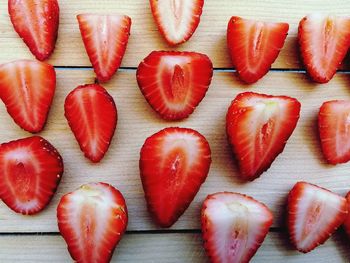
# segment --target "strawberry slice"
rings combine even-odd
[[[79,86],[68,95],[65,101],[65,117],[67,118],[69,125],[86,157],[92,161],[97,163],[103,158],[109,147],[115,131],[117,123],[117,109],[112,96],[101,86],[96,84]]]
[[[88,263],[93,262],[106,263],[110,262],[112,256],[115,248],[121,239],[127,227],[128,219],[127,209],[125,201],[121,193],[111,185],[104,183],[91,183],[82,186],[75,191],[67,194],[63,196],[57,208],[57,212],[58,226],[61,234],[67,243],[70,254],[74,261],[80,263]]]
[[[48,59],[54,50],[56,41],[57,39],[59,23],[59,6],[57,0],[8,0],[8,10],[12,24],[13,24],[14,28],[18,34],[23,40],[29,48],[32,53],[38,60],[42,61]]]
[[[288,217],[287,221],[291,242],[300,252],[307,253],[326,241],[344,221],[347,216],[347,204],[346,199],[328,190],[306,182],[298,182],[289,193],[288,200]]]
[[[254,83],[264,76],[270,70],[271,66],[277,58],[281,49],[282,49],[289,30],[289,25],[286,23],[270,23],[246,19],[234,16],[230,20],[228,24],[227,35],[227,44],[233,65],[236,69],[240,79],[247,83]]]
[[[229,141],[239,165],[240,172],[243,179],[250,180],[254,180],[270,167],[275,158],[282,152],[288,139],[293,132],[297,124],[299,117],[301,105],[296,99],[284,96],[274,96],[255,93],[251,92],[240,93],[233,101],[228,110],[226,120],[226,127]]]
[[[321,83],[327,83],[333,76],[346,55],[350,45],[350,18],[346,17],[342,17],[328,16],[320,14],[313,14],[303,18],[300,22],[298,36],[300,52],[305,67],[310,77],[315,81]]]
[[[0,144],[0,197],[7,206],[14,211],[25,215],[29,215],[37,213],[44,209],[48,204],[52,198],[60,181],[63,171],[63,162],[61,157],[57,150],[46,140],[38,136],[27,138]]]
[[[177,45],[185,42],[189,40],[197,28],[199,24],[202,11],[204,3],[204,0],[161,0],[163,1],[155,0],[150,0],[150,2],[152,13],[159,30],[169,45]]]
[[[170,120],[180,120],[185,118],[192,114],[195,109],[203,99],[210,85],[213,73],[213,68],[212,63],[207,56],[199,53],[191,52],[182,52],[152,51],[140,64],[137,71],[137,80],[141,91],[150,105],[163,119]]]
[[[167,128],[147,138],[141,150],[140,157],[140,173],[148,208],[154,219],[161,227],[169,227],[175,223],[188,207],[194,198],[208,174],[211,162],[211,153],[209,145],[205,137],[192,129],[180,128]]]
[[[81,14],[77,16],[83,41],[88,55],[98,79],[101,82],[108,82],[120,66],[125,53],[130,33],[131,21],[130,17],[123,15],[107,15],[85,14]]]
[[[56,85],[56,74],[54,69],[51,65],[41,62],[26,60],[19,60],[11,63],[4,64],[0,66],[0,97],[6,106],[8,112],[17,124],[22,128],[27,131],[34,133],[40,132],[44,127],[54,96]]]
[[[204,246],[208,255],[213,263],[225,262],[248,263],[262,244],[266,236],[273,221],[273,216],[269,209],[262,203],[248,196],[239,193],[219,192],[208,196],[203,204],[201,216],[202,228],[202,233],[204,242]]]
[[[348,237],[350,238],[350,192],[348,192],[346,196],[347,206],[348,214],[343,224],[343,226],[345,230]]]
[[[319,131],[322,148],[323,153],[329,164],[335,164],[348,162],[350,159],[350,126],[349,122],[350,114],[350,101],[336,100],[326,102],[321,106],[319,114]]]

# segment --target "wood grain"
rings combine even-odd
[[[167,234],[126,234],[115,251],[112,262],[135,262],[152,263],[156,262],[169,263],[202,263],[209,262],[202,246],[202,242],[200,234],[181,233],[171,233]],[[278,263],[283,261],[288,263],[299,262],[309,263],[317,262],[321,263],[338,262],[347,262],[350,255],[347,242],[341,235],[335,235],[323,245],[308,254],[303,254],[295,251],[289,244],[285,233],[269,233],[262,246],[254,257],[251,262],[265,262]],[[25,262],[71,262],[64,240],[59,236],[0,236],[0,258],[2,263]]]
[[[177,126],[193,128],[205,135],[211,145],[213,161],[209,176],[191,206],[172,229],[199,229],[199,213],[202,201],[208,194],[220,191],[233,191],[248,194],[265,203],[271,208],[275,216],[274,226],[283,228],[283,218],[287,193],[296,182],[302,180],[314,183],[344,195],[350,188],[350,163],[336,166],[327,165],[322,157],[317,134],[317,112],[323,101],[334,99],[350,99],[349,81],[350,76],[346,74],[339,74],[327,85],[316,85],[308,81],[304,74],[299,73],[271,72],[259,84],[248,87],[243,84],[230,72],[216,72],[211,86],[206,96],[192,116],[183,122],[167,122],[160,119],[153,111],[143,97],[136,83],[134,71],[121,71],[106,87],[115,99],[118,108],[119,118],[117,130],[110,149],[105,158],[99,165],[94,165],[84,158],[64,118],[63,107],[65,97],[74,88],[80,84],[93,82],[94,76],[92,70],[57,70],[58,76],[57,91],[47,125],[41,135],[53,143],[60,151],[65,162],[65,172],[57,193],[47,209],[36,216],[26,217],[18,215],[9,210],[4,204],[0,202],[0,232],[57,232],[55,208],[61,196],[87,182],[104,181],[112,184],[121,190],[126,197],[130,219],[129,230],[148,230],[157,228],[152,222],[146,209],[138,169],[139,151],[146,138],[164,127]],[[298,98],[302,104],[302,113],[300,121],[282,154],[276,159],[271,168],[258,179],[250,183],[245,183],[239,180],[237,170],[226,139],[225,128],[225,115],[230,102],[237,94],[248,90],[276,95],[283,94]],[[30,135],[15,125],[1,103],[0,110],[0,143]]]
[[[201,22],[193,38],[187,43],[175,48],[171,48],[165,44],[157,29],[150,11],[148,0],[83,0],[59,1],[61,10],[59,36],[56,50],[49,62],[57,66],[90,66],[88,58],[83,47],[76,19],[76,15],[80,13],[117,13],[129,15],[133,21],[129,45],[122,66],[127,67],[136,67],[139,63],[150,51],[167,49],[191,50],[207,54],[213,61],[215,68],[226,68],[231,67],[226,46],[226,29],[229,18],[234,15],[265,21],[286,22],[290,24],[289,36],[282,51],[272,68],[301,68],[297,54],[296,39],[297,27],[300,19],[309,13],[316,12],[330,13],[340,15],[350,15],[350,1],[344,0],[323,0],[320,5],[315,1],[291,0],[280,1],[276,0],[237,0],[233,1],[221,0],[206,0]],[[0,0],[0,64],[16,59],[33,58],[25,45],[13,29],[7,13],[7,1]],[[344,68],[350,68],[348,64]]]

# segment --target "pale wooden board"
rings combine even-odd
[[[135,262],[152,263],[156,262],[169,263],[202,263],[209,262],[202,245],[202,240],[200,234],[181,233],[183,234],[173,233],[175,234],[126,234],[115,251],[112,262]],[[254,257],[251,262],[269,262],[273,263],[286,262],[314,262],[327,263],[348,262],[350,256],[348,242],[342,235],[335,235],[323,245],[308,254],[303,254],[294,250],[287,240],[287,235],[283,233],[269,233],[260,249]],[[0,260],[2,263],[25,262],[71,262],[65,243],[62,237],[58,236],[0,236]]]
[[[299,59],[297,54],[296,41],[297,26],[301,18],[310,13],[315,12],[331,13],[339,15],[350,15],[350,1],[344,0],[324,0],[320,2],[314,1],[292,0],[264,0],[239,0],[235,1],[219,0],[206,0],[201,22],[193,38],[187,43],[173,49],[186,50],[191,50],[207,54],[213,61],[215,67],[231,67],[226,46],[226,28],[230,17],[234,15],[267,21],[282,21],[290,23],[290,32],[284,48],[273,67],[278,68],[300,68]],[[159,34],[150,11],[148,0],[68,0],[60,0],[61,16],[58,43],[54,54],[49,61],[55,65],[66,66],[91,66],[83,47],[76,19],[76,15],[80,13],[116,13],[129,15],[133,22],[129,45],[122,66],[127,67],[136,67],[143,58],[152,50],[170,49]],[[0,63],[6,62],[16,59],[33,58],[25,45],[14,30],[7,14],[7,0],[0,0]]]
[[[248,194],[265,203],[271,208],[276,218],[273,226],[282,227],[287,193],[298,180],[305,180],[344,194],[350,189],[350,163],[337,166],[326,165],[321,153],[317,135],[316,122],[318,110],[323,101],[331,99],[350,99],[349,81],[350,76],[346,74],[338,74],[328,85],[316,85],[309,82],[303,73],[294,73],[272,72],[258,84],[247,89],[231,72],[216,72],[211,86],[206,96],[193,115],[182,122],[167,122],[160,119],[147,104],[136,83],[134,71],[120,72],[106,87],[115,99],[119,112],[119,121],[115,137],[105,159],[98,165],[94,165],[84,158],[69,128],[63,115],[64,98],[68,92],[78,85],[93,81],[94,75],[91,70],[58,70],[58,83],[56,95],[47,125],[42,135],[54,144],[60,151],[65,162],[65,172],[57,193],[51,203],[45,211],[33,217],[19,216],[8,209],[4,204],[0,202],[0,232],[53,232],[57,231],[55,210],[59,199],[63,194],[73,190],[84,183],[96,181],[103,181],[113,184],[123,192],[126,198],[130,217],[129,230],[147,230],[156,228],[147,212],[139,177],[138,162],[140,149],[146,138],[164,127],[177,126],[193,128],[205,135],[211,145],[213,162],[208,178],[188,210],[172,229],[199,229],[199,216],[201,203],[208,194],[220,191],[234,191]],[[302,104],[301,119],[295,132],[290,139],[283,153],[276,159],[271,168],[258,179],[250,183],[244,183],[238,179],[237,171],[226,139],[225,128],[225,117],[228,106],[237,93],[249,90],[277,95],[284,94],[298,98]],[[30,135],[16,127],[1,103],[0,110],[0,143]]]

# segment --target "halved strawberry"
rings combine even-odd
[[[315,81],[321,83],[327,83],[333,76],[346,55],[350,45],[350,17],[340,17],[318,14],[313,14],[303,18],[300,22],[298,35],[301,57],[305,67],[310,77]]]
[[[96,84],[79,86],[68,95],[65,101],[65,117],[67,118],[69,125],[86,157],[93,162],[98,162],[103,158],[109,147],[115,131],[117,123],[117,109],[112,96],[101,86]]]
[[[104,183],[91,183],[82,186],[76,190],[63,196],[57,208],[57,212],[58,226],[61,234],[67,243],[70,254],[74,261],[80,263],[87,263],[94,262],[105,263],[110,262],[112,256],[115,248],[121,239],[127,227],[128,219],[127,207],[124,199],[121,193],[111,185]]]
[[[48,59],[54,50],[56,41],[57,39],[59,23],[59,6],[57,0],[8,0],[8,11],[14,28],[29,48],[32,53],[37,59],[42,61]]]
[[[350,101],[338,100],[325,102],[321,107],[319,113],[318,121],[319,125],[319,131],[322,148],[323,153],[325,157],[330,164],[335,164],[348,162],[350,159],[350,125],[349,121],[350,115]]]
[[[144,191],[149,210],[157,224],[163,227],[169,227],[175,223],[188,207],[194,198],[208,174],[211,162],[211,153],[209,145],[205,137],[196,131],[184,128],[167,128],[147,138],[141,150],[140,157],[140,173]]]
[[[262,203],[248,196],[239,193],[219,192],[208,196],[203,204],[201,216],[202,228],[202,233],[205,247],[207,254],[210,258],[212,263],[230,262],[241,263],[248,263],[254,255],[263,242],[273,221],[273,216],[269,209]]]
[[[6,106],[8,112],[18,125],[25,130],[33,133],[40,132],[43,128],[46,122],[47,118],[54,96],[56,85],[56,74],[54,69],[51,65],[41,62],[26,60],[20,60],[5,64],[0,66],[0,97]]]
[[[151,106],[163,119],[170,120],[180,120],[189,116],[195,109],[203,99],[210,85],[213,73],[213,68],[212,63],[207,56],[199,53],[192,52],[152,51],[140,64],[137,71],[137,80],[141,91]]]
[[[131,21],[130,17],[123,15],[108,15],[86,14],[81,14],[77,16],[83,41],[88,55],[98,79],[101,82],[108,82],[120,66],[122,60],[125,53],[130,33]]]
[[[319,245],[324,243],[344,221],[347,216],[347,204],[346,199],[328,190],[306,182],[298,182],[289,193],[288,200],[288,217],[287,222],[290,235],[290,239],[293,245],[301,252],[306,253],[312,250]]]
[[[227,35],[227,44],[233,65],[236,69],[239,76],[245,83],[253,83],[257,81],[265,75],[270,70],[271,66],[278,56],[280,51],[283,47],[286,38],[288,34],[289,26],[287,23],[271,23],[245,19],[235,16],[230,19],[228,24]]]
[[[284,96],[274,96],[255,93],[251,92],[240,93],[233,101],[228,110],[226,120],[226,127],[229,141],[239,165],[240,172],[243,179],[250,180],[254,180],[270,167],[275,158],[282,152],[288,139],[293,132],[297,124],[299,117],[301,105],[296,99]]]
[[[343,226],[345,230],[348,237],[350,238],[350,192],[348,192],[346,196],[347,206],[348,214],[343,224]]]
[[[204,0],[161,0],[163,1],[155,0],[150,0],[150,2],[152,13],[159,30],[169,45],[175,45],[183,43],[190,39],[193,34],[197,28],[199,24],[202,11],[204,3]]]
[[[26,215],[36,214],[45,208],[52,198],[60,181],[63,171],[63,162],[61,157],[57,150],[46,140],[38,136],[27,138],[0,144],[0,197],[6,205],[14,211]]]

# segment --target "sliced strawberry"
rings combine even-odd
[[[284,96],[275,96],[260,94],[250,92],[246,92],[238,95],[233,101],[227,112],[226,122],[226,127],[229,141],[239,165],[240,172],[243,179],[249,180],[253,180],[258,177],[269,168],[274,160],[283,150],[288,139],[293,132],[297,124],[299,117],[301,105],[296,99]]]
[[[150,0],[150,2],[152,13],[159,30],[169,45],[175,45],[183,43],[189,40],[197,28],[199,24],[202,11],[204,3],[204,0],[161,0],[163,1],[155,0]]]
[[[278,56],[281,49],[282,49],[289,30],[289,25],[286,23],[270,23],[246,19],[234,16],[230,20],[228,24],[227,35],[227,43],[232,62],[240,78],[247,83],[254,83],[264,76],[270,70],[271,66]]]
[[[325,157],[330,164],[335,164],[348,162],[350,159],[350,125],[349,121],[350,117],[350,101],[336,100],[326,102],[321,106],[319,114],[319,131],[322,148],[323,153]]]
[[[210,85],[213,73],[213,67],[209,58],[205,55],[193,52],[180,52],[154,51],[140,63],[137,72],[137,80],[141,91],[151,106],[163,119],[170,120],[180,120],[189,116],[195,109],[203,99]]]
[[[288,218],[287,222],[291,241],[296,248],[301,252],[306,253],[312,250],[319,245],[324,243],[344,221],[348,212],[346,199],[328,190],[306,182],[298,182],[289,193],[288,200]]]
[[[301,57],[308,73],[313,80],[320,83],[327,83],[333,76],[346,55],[350,45],[350,17],[342,17],[328,16],[320,14],[313,14],[303,18],[300,22],[298,35]]]
[[[65,117],[67,118],[69,125],[86,157],[93,162],[98,162],[103,158],[109,147],[115,131],[117,123],[117,109],[113,99],[103,87],[96,84],[80,86],[73,90],[67,97],[65,101]]]
[[[26,60],[20,60],[5,64],[0,66],[0,97],[6,106],[8,112],[17,124],[23,129],[33,133],[40,132],[43,128],[46,122],[47,118],[52,102],[56,86],[56,74],[54,69],[51,65],[41,62]]]
[[[147,138],[141,150],[140,157],[140,172],[148,208],[154,219],[161,227],[169,227],[175,223],[188,207],[194,198],[208,174],[211,162],[211,153],[209,145],[205,137],[193,130],[182,128],[167,128]]]
[[[56,41],[57,39],[59,23],[59,6],[57,0],[8,0],[8,11],[14,28],[29,48],[32,53],[37,59],[42,61],[48,59],[54,50]]]
[[[202,226],[202,233],[204,242],[204,246],[212,263],[230,262],[241,263],[248,263],[262,244],[266,236],[273,221],[273,216],[269,209],[262,203],[248,196],[237,193],[222,192],[209,195],[203,203],[201,216]]]
[[[106,263],[110,262],[112,256],[115,248],[121,239],[127,227],[128,219],[127,209],[125,201],[121,193],[111,185],[104,183],[91,183],[82,186],[77,190],[63,196],[57,208],[57,212],[58,226],[61,234],[67,243],[70,254],[74,261],[78,263],[89,263],[91,262]]]
[[[348,214],[343,224],[343,226],[345,230],[348,237],[350,238],[350,192],[348,192],[348,194],[346,196],[347,206]]]
[[[130,17],[123,15],[107,15],[85,14],[81,14],[77,16],[83,41],[88,55],[98,79],[101,82],[108,82],[120,66],[122,60],[125,53],[130,33],[131,21]]]
[[[63,171],[63,162],[61,156],[51,144],[40,136],[37,136],[27,138],[0,144],[0,197],[6,205],[14,211],[25,215],[29,215],[37,213],[44,209],[48,204],[52,198],[60,181]]]

